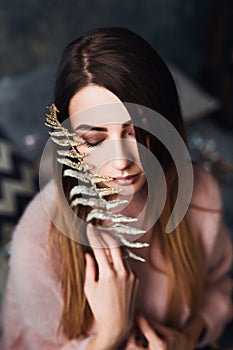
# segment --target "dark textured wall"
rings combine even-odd
[[[82,0],[16,0],[12,1],[1,0],[0,9],[0,34],[1,42],[0,75],[13,75],[23,73],[44,63],[56,63],[62,49],[67,42],[93,28],[101,26],[124,26],[136,31],[147,39],[158,51],[162,56],[181,67],[185,72],[194,77],[198,75],[202,61],[204,41],[205,23],[211,11],[213,0],[147,0],[143,1],[127,0],[92,0],[88,1]]]

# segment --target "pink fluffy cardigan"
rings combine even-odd
[[[87,349],[88,344],[97,331],[97,326],[95,322],[87,337],[81,337],[71,340],[62,335],[57,336],[56,332],[60,318],[63,303],[61,287],[50,261],[47,240],[51,214],[56,204],[56,185],[52,179],[33,199],[29,204],[14,231],[11,247],[10,268],[1,313],[2,341],[1,350],[82,350]],[[192,208],[188,210],[190,221],[198,235],[198,240],[205,265],[205,292],[202,304],[198,311],[204,318],[207,325],[207,333],[198,347],[201,347],[217,339],[221,334],[227,322],[231,320],[233,313],[231,298],[232,282],[227,274],[232,262],[232,247],[228,232],[222,222],[221,212],[217,211],[210,212]],[[164,296],[166,292],[166,275],[156,271],[139,262],[134,264],[141,283],[139,289],[137,304],[144,313],[155,318],[162,323],[164,322],[165,308]],[[197,172],[195,169],[195,179],[192,203],[207,208],[218,209],[222,204],[219,188],[212,176],[202,170]],[[177,320],[178,324],[182,327],[190,315],[188,308],[184,304],[182,314]],[[162,259],[158,251],[156,255],[158,259]],[[45,209],[44,202],[45,199],[47,204]]]

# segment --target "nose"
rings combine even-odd
[[[112,166],[116,169],[121,170],[129,168],[131,165],[133,163],[125,158],[118,158],[113,160],[112,161]]]
[[[117,139],[119,140],[114,140],[113,144],[114,150],[113,158],[111,161],[112,166],[117,169],[120,170],[126,169],[126,168],[130,167],[133,162],[132,156],[128,146],[127,145],[124,139]]]

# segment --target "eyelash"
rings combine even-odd
[[[90,148],[93,148],[97,146],[100,146],[103,141],[99,141],[95,143],[91,143],[85,140],[84,142],[84,146],[85,145]],[[130,133],[129,131],[129,134],[132,134],[134,137],[134,133]]]
[[[90,143],[87,141],[85,141],[84,144],[85,145],[90,148],[96,147],[97,146],[101,146],[99,145],[103,142],[101,141],[99,141],[95,143]]]

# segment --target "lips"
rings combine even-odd
[[[128,175],[124,177],[118,177],[114,178],[114,182],[118,184],[118,185],[122,185],[123,186],[132,184],[136,182],[140,176],[140,173],[133,175]]]
[[[135,176],[139,175],[139,172],[138,174],[123,176],[125,177],[119,177],[121,176],[117,177],[113,177],[114,179],[115,181],[115,179],[120,180],[128,179]]]

